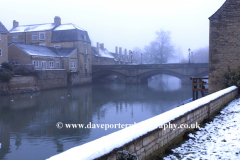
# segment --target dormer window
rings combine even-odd
[[[81,35],[83,36],[83,40],[86,41],[86,35]]]
[[[33,41],[37,41],[38,39],[37,33],[32,33],[32,39]]]
[[[18,42],[18,35],[13,35],[13,42]]]
[[[45,34],[46,33],[43,32],[39,33],[39,40],[45,40]]]

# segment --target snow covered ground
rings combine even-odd
[[[189,136],[193,138],[187,141],[179,147],[173,150],[174,153],[163,159],[165,160],[169,160],[186,159],[184,160],[193,159],[209,159],[213,160],[217,159],[232,160],[240,160],[240,98],[233,101],[226,107],[222,110],[220,115],[214,118],[213,122],[207,124],[204,128],[200,128],[200,131],[197,131],[195,135],[191,134]]]

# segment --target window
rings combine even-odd
[[[39,40],[45,40],[45,33],[43,32],[41,33],[39,33]]]
[[[18,35],[13,35],[13,42],[18,42]]]
[[[0,47],[0,56],[2,56],[2,49]]]
[[[84,58],[84,69],[87,69],[87,58]]]
[[[82,35],[84,41],[86,41],[86,35]]]
[[[73,60],[71,63],[71,68],[75,68],[75,62]]]
[[[60,62],[58,60],[56,63],[56,69],[60,69]]]
[[[0,34],[0,41],[1,39],[1,32]]]
[[[36,61],[35,59],[34,64],[35,68],[39,68],[39,61]]]
[[[34,41],[38,40],[38,38],[37,33],[32,33],[32,40],[36,40]]]
[[[87,54],[87,43],[84,43],[84,54]]]
[[[60,48],[62,46],[58,45],[54,45],[55,48]]]
[[[54,66],[53,61],[49,61],[49,68],[53,68]]]

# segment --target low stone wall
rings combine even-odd
[[[157,152],[164,152],[165,148],[173,143],[189,129],[185,128],[167,129],[159,128],[159,126],[170,123],[171,124],[176,124],[179,126],[182,124],[186,124],[190,125],[202,122],[203,120],[211,115],[233,99],[235,98],[238,93],[237,87],[233,86],[194,101],[176,108],[164,113],[134,125],[98,139],[94,141],[85,144],[71,149],[59,154],[49,158],[49,160],[66,159],[70,157],[73,159],[81,159],[112,160],[116,160],[117,155],[117,151],[125,150],[131,153],[136,153],[139,160],[147,159],[148,156]]]
[[[59,69],[60,70],[38,70],[38,87],[41,89],[47,89],[54,88],[63,87],[67,86],[67,72],[68,71]]]
[[[37,91],[44,89],[49,89],[54,88],[63,87],[67,86],[67,71],[65,70],[38,70],[37,72],[37,76],[16,76],[11,78],[10,82],[6,83],[0,83],[0,95],[16,94],[21,93],[25,93]]]

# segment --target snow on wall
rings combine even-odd
[[[74,160],[75,159],[88,160],[97,158],[106,154],[112,151],[113,149],[118,148],[147,133],[154,130],[160,126],[173,120],[185,114],[190,111],[195,109],[216,99],[236,89],[236,86],[233,86],[214,93],[202,98],[173,109],[159,115],[138,123],[132,126],[113,133],[100,138],[82,145],[70,149],[57,155],[51,157],[47,160],[61,160],[70,159]]]

